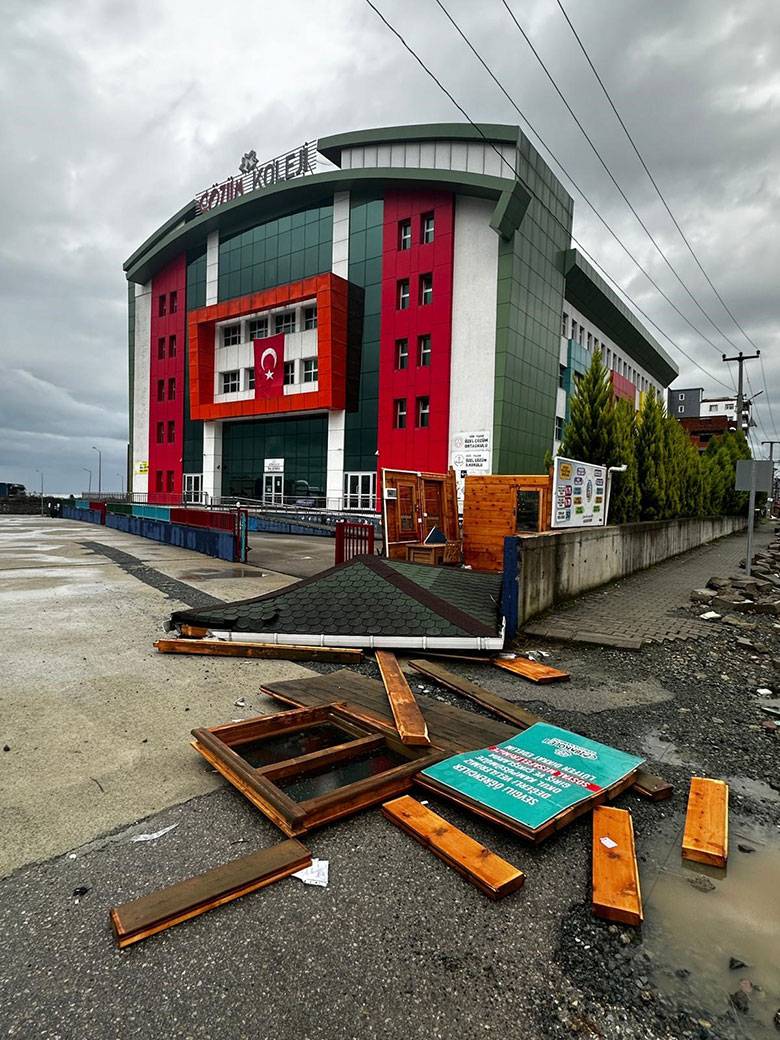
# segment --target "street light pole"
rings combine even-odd
[[[92,450],[95,450],[98,454],[99,461],[98,476],[98,496],[100,499],[102,492],[102,453],[100,449],[92,445]]]
[[[120,478],[120,481],[121,493],[124,498],[124,474],[120,473],[115,474]]]
[[[88,473],[89,477],[88,490],[88,494],[91,494],[91,488],[92,472],[90,468],[84,467],[80,467]]]

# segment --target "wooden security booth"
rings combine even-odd
[[[463,549],[465,563],[477,570],[502,571],[504,540],[505,536],[536,534],[550,529],[552,497],[552,475],[531,475],[466,476],[465,482],[463,521]]]
[[[385,549],[388,558],[428,564],[460,564],[461,551],[455,475],[452,467],[447,473],[436,473],[394,470],[382,470],[382,489]]]

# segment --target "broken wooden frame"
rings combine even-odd
[[[296,836],[410,789],[416,773],[447,756],[447,752],[436,749],[424,751],[406,746],[396,737],[338,703],[334,702],[315,707],[296,709],[213,727],[193,729],[193,747],[220,773],[288,836]]]

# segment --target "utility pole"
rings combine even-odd
[[[102,453],[100,449],[92,445],[92,450],[95,450],[98,454],[99,461],[98,472],[98,498],[100,498],[102,493]],[[740,370],[741,373],[741,367]]]
[[[760,358],[760,351],[756,351],[754,355],[744,355],[741,350],[738,355],[733,357],[727,357],[725,353],[721,356],[724,362],[737,362],[739,367],[738,372],[737,411],[737,423],[739,431],[743,431],[743,410],[744,404],[743,381],[743,366],[746,361]]]

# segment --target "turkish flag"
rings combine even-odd
[[[283,396],[284,390],[284,346],[285,336],[283,333],[262,339],[253,340],[255,371],[255,399],[271,398]]]

